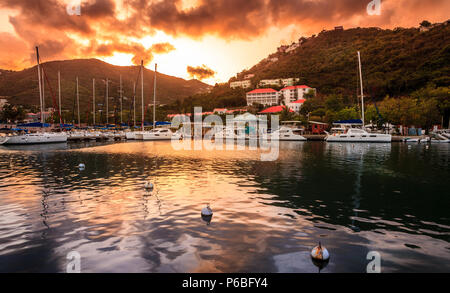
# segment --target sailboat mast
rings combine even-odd
[[[133,120],[134,126],[136,129],[136,82],[134,82],[133,89]]]
[[[61,82],[60,71],[58,71],[58,87],[59,103],[59,112],[60,128],[62,123],[61,110]]]
[[[360,55],[360,51],[358,51],[358,57],[359,67],[360,81],[361,93],[362,117],[362,122],[363,128],[365,125],[365,118],[364,101],[363,83],[362,76],[361,59]]]
[[[43,111],[42,94],[42,90],[41,75],[40,64],[39,55],[38,46],[37,48],[36,46],[37,67],[38,65],[38,78],[39,88],[40,106],[40,118],[42,124],[43,122]]]
[[[81,127],[80,114],[80,110],[79,93],[79,80],[77,76],[76,81],[77,97],[77,109],[78,123],[78,127]]]
[[[142,131],[144,131],[144,94],[143,77],[143,70],[144,68],[143,63],[143,59],[141,62],[141,91],[142,107]]]
[[[156,86],[157,70],[157,65],[155,62],[155,68],[154,85],[154,95],[153,112],[153,128],[157,127],[156,126],[156,116],[155,118],[156,110]]]
[[[95,129],[95,123],[96,125],[95,120],[96,113],[95,110],[96,112],[95,108],[95,77],[93,80],[93,125]]]
[[[42,76],[41,74],[42,78],[42,112],[41,110],[42,114],[45,110],[45,83],[44,74],[44,70],[42,67]],[[43,118],[45,118],[45,116],[43,113]]]
[[[106,82],[106,125],[110,124],[109,123],[108,117],[109,115],[109,96],[108,98],[109,94],[109,80],[107,77]]]
[[[122,85],[122,77],[120,74],[120,123],[122,127],[123,121],[123,105],[122,98],[123,100]]]

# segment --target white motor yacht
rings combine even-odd
[[[327,136],[325,140],[328,142],[391,142],[393,137],[389,134],[369,133],[363,129],[355,128],[349,128],[347,129],[339,127],[340,128],[333,128]]]
[[[307,140],[303,135],[302,137],[303,132],[303,128],[293,127],[282,126],[277,130],[276,130],[270,135],[268,135],[269,138],[281,141],[307,141]]]
[[[137,135],[138,138],[142,137],[142,140],[146,141],[167,140],[173,140],[171,139],[176,138],[180,139],[181,137],[181,133],[177,132],[173,132],[171,129],[167,128],[157,128],[150,131],[146,131],[141,133]]]

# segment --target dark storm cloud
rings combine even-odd
[[[205,65],[196,67],[189,66],[187,67],[187,71],[190,77],[195,78],[199,80],[201,80],[213,77],[216,73],[216,72],[209,68]]]

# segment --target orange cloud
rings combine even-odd
[[[187,71],[190,77],[202,80],[213,77],[216,73],[216,72],[209,68],[205,65],[196,67],[189,66],[187,67]]]
[[[168,43],[155,44],[150,48],[144,48],[138,40],[152,35],[158,30],[174,36],[181,35],[198,38],[208,35],[214,35],[227,40],[238,39],[249,40],[260,37],[274,27],[283,28],[293,24],[301,32],[315,33],[323,29],[337,25],[352,26],[380,26],[386,28],[416,25],[425,18],[433,22],[446,20],[450,6],[450,0],[381,0],[383,13],[379,16],[368,16],[366,10],[367,5],[371,0],[208,0],[196,0],[194,6],[185,6],[183,0],[165,0],[155,1],[133,0],[83,0],[81,8],[81,16],[72,16],[67,13],[65,1],[57,0],[0,0],[0,8],[15,12],[8,18],[15,31],[15,56],[20,62],[3,61],[4,66],[16,66],[12,69],[33,65],[34,46],[39,45],[45,58],[89,58],[101,56],[110,56],[116,52],[133,54],[133,62],[138,64],[142,58],[148,63],[152,60],[154,54],[165,54],[175,49]],[[0,61],[9,57],[3,48],[0,52]]]

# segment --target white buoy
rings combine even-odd
[[[79,169],[85,169],[85,164],[81,163],[78,165]]]
[[[314,260],[321,261],[328,261],[329,259],[329,254],[328,250],[324,247],[322,247],[320,242],[319,241],[319,245],[313,248],[311,252],[311,256]]]
[[[201,214],[202,216],[209,217],[213,215],[213,212],[209,205],[209,204],[204,208],[202,209]]]
[[[147,190],[153,190],[154,186],[153,183],[152,183],[148,181],[146,182],[145,183],[144,188]]]

